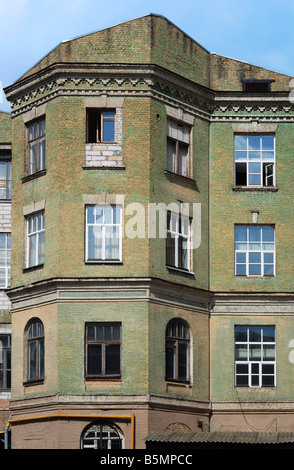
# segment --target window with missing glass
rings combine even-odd
[[[85,374],[86,378],[121,378],[121,323],[90,323],[86,325],[85,334]]]
[[[276,384],[276,365],[275,326],[235,326],[235,385],[239,387],[274,387]]]
[[[275,136],[270,134],[266,135],[253,135],[237,134],[234,139],[235,155],[235,186],[266,187],[271,187],[275,185]]]
[[[0,334],[0,391],[7,390],[11,389],[11,334]]]
[[[104,109],[89,108],[87,111],[86,136],[86,142],[91,143],[114,142],[115,140],[116,117],[115,110],[108,109]]]
[[[27,172],[29,176],[45,169],[45,152],[46,136],[46,132],[45,117],[31,122],[27,126],[27,132],[28,154],[28,163]]]
[[[173,319],[168,324],[166,330],[166,380],[184,381],[185,382],[190,381],[190,336],[188,324],[180,319]]]

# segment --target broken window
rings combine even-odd
[[[244,92],[251,93],[267,93],[271,91],[271,86],[272,80],[242,80],[243,90]]]
[[[86,139],[87,143],[115,142],[115,110],[104,110],[92,108],[87,110],[87,132]]]
[[[274,186],[275,182],[274,179],[275,151],[275,135],[246,135],[240,134],[235,136],[235,186],[259,186],[263,187],[270,186]]]

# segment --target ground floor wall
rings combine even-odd
[[[15,402],[12,406],[13,417],[10,422],[12,449],[62,449],[99,448],[98,436],[94,436],[96,430],[102,427],[105,434],[110,428],[120,436],[122,449],[146,449],[146,439],[151,432],[165,430],[197,432],[201,427],[208,428],[209,410],[209,405],[201,403],[165,403],[154,396],[150,402],[150,397],[144,396],[116,398],[103,405],[97,401],[97,397],[92,397],[92,403],[84,404],[85,400],[80,397],[62,397],[51,397],[46,400],[32,399],[27,404]],[[108,448],[113,448],[110,436],[108,442],[103,444]]]

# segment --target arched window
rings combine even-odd
[[[87,427],[84,431],[81,438],[81,449],[101,449],[99,450],[108,449],[122,449],[124,440],[121,431],[117,427],[112,424],[104,422],[98,422]]]
[[[168,324],[166,330],[166,380],[189,381],[190,379],[190,340],[189,327],[185,321],[178,319],[173,319]]]
[[[43,379],[44,377],[44,330],[43,323],[38,319],[34,319],[28,324],[27,331],[27,380],[29,381]]]

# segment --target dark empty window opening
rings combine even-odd
[[[243,92],[252,93],[267,93],[271,92],[271,84],[274,80],[242,80],[243,90]]]
[[[115,141],[115,111],[113,110],[87,109],[87,132],[86,139],[87,143],[113,142]]]

